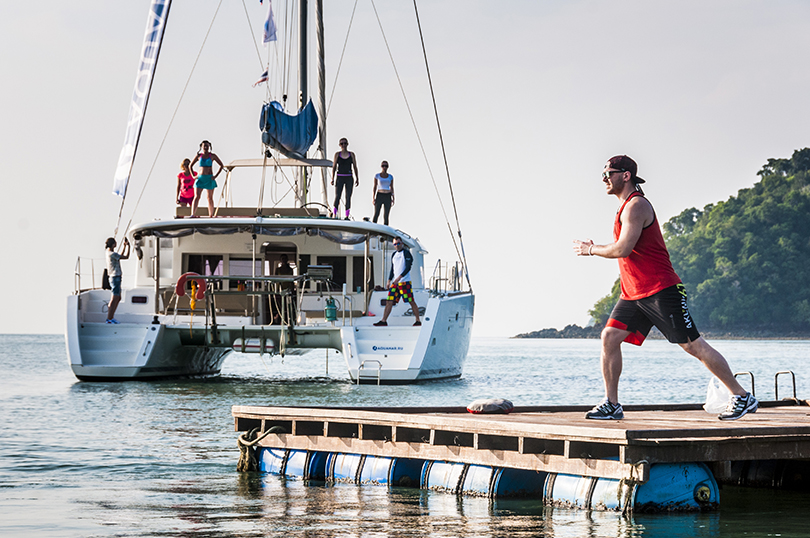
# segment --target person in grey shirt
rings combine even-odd
[[[106,324],[116,324],[120,323],[113,317],[121,298],[121,288],[122,272],[120,264],[120,260],[125,260],[129,258],[130,252],[130,244],[126,236],[123,240],[122,253],[116,253],[115,250],[117,243],[115,239],[111,237],[105,241],[106,250],[105,255],[108,274],[112,288],[112,296],[108,308]]]

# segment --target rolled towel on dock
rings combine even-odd
[[[467,406],[467,411],[474,414],[508,414],[515,408],[511,401],[503,399],[491,398],[489,399],[483,399],[475,400]]]

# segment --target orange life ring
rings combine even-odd
[[[175,291],[178,296],[186,296],[185,285],[188,279],[192,280],[197,283],[197,288],[196,299],[202,299],[205,297],[206,281],[198,274],[193,272],[189,272],[182,275],[177,281]]]

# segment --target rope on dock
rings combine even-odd
[[[256,452],[255,445],[271,433],[286,433],[286,430],[281,426],[276,425],[271,428],[259,436],[256,436],[260,430],[258,427],[243,433],[237,438],[237,444],[240,450],[240,456],[237,465],[237,471],[242,472],[258,471],[258,462],[256,458]]]

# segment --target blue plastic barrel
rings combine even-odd
[[[715,508],[719,503],[719,490],[716,480],[707,466],[702,463],[659,463],[651,465],[649,481],[637,486],[634,498],[633,512],[656,511],[689,511],[704,508]]]
[[[543,493],[547,473],[539,471],[535,471],[507,468],[498,468],[494,474],[490,496],[495,497],[541,497]]]
[[[364,460],[360,474],[360,483],[365,484],[369,484],[388,485],[390,476],[392,464],[395,462],[394,458],[388,457],[367,456]]]
[[[286,455],[286,449],[260,448],[258,455],[259,471],[277,474],[282,474]]]
[[[390,486],[413,487],[419,487],[421,474],[425,461],[423,460],[404,458],[397,458],[392,463],[388,482]]]
[[[426,461],[423,467],[420,484],[421,489],[429,489],[457,493],[461,476],[464,470],[465,464],[440,461]]]
[[[336,482],[356,482],[363,462],[364,456],[357,454],[331,453],[327,456],[326,467],[326,480]]]
[[[489,496],[490,492],[491,484],[494,472],[492,467],[479,465],[468,465],[464,479],[461,492],[466,495]]]
[[[571,508],[590,508],[591,495],[594,478],[576,475],[559,474],[550,478],[546,490],[546,498],[551,498],[553,505]],[[550,486],[551,490],[547,491]]]
[[[289,450],[287,456],[287,460],[283,475],[290,477],[305,478],[307,474],[307,451],[303,450]]]
[[[309,453],[306,478],[310,480],[323,481],[326,479],[326,465],[328,453],[324,452],[313,451]]]

